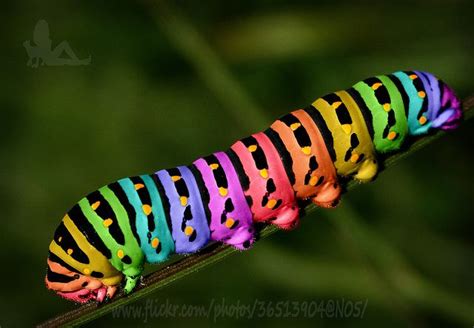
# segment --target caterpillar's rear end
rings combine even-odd
[[[268,129],[237,141],[228,150],[197,159],[190,165],[159,171],[153,174],[122,179],[101,188],[85,197],[65,215],[50,244],[46,282],[47,287],[67,299],[82,303],[92,300],[100,302],[115,295],[118,285],[123,284],[126,294],[132,291],[141,275],[145,263],[158,263],[166,261],[172,253],[185,254],[193,253],[212,242],[222,242],[240,250],[250,248],[255,239],[255,222],[274,224],[283,229],[292,229],[299,224],[299,205],[310,201],[321,207],[334,207],[340,199],[341,191],[340,177],[351,177],[362,182],[373,180],[378,172],[377,154],[398,151],[408,137],[423,135],[435,129],[450,130],[458,127],[462,114],[459,100],[450,87],[429,73],[417,71],[404,72],[400,71],[390,75],[376,76],[357,83],[349,89],[332,93],[318,99],[309,107],[291,112],[274,122]]]

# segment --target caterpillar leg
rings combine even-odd
[[[287,208],[282,208],[276,219],[272,220],[271,223],[275,225],[279,228],[285,230],[290,230],[296,228],[299,224],[299,209],[296,207],[293,208],[289,207],[285,207]]]
[[[362,162],[357,173],[354,177],[357,180],[363,183],[372,181],[376,176],[378,171],[378,164],[376,160],[372,159],[367,159]]]
[[[341,191],[342,191],[341,187],[339,183],[325,183],[321,188],[317,195],[311,199],[314,204],[319,207],[328,208],[336,207],[339,202],[341,195]]]

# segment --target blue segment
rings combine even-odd
[[[427,122],[423,125],[420,124],[418,120],[418,115],[422,109],[423,99],[418,96],[418,91],[414,85],[413,81],[405,72],[400,71],[393,74],[395,76],[400,80],[409,98],[408,119],[408,126],[410,135],[421,135],[427,133],[431,126],[431,122]]]
[[[128,178],[121,179],[118,182],[125,192],[129,201],[135,209],[136,215],[136,229],[140,238],[141,248],[145,255],[147,263],[159,263],[167,260],[170,254],[174,253],[175,246],[166,221],[166,218],[159,193],[150,176],[142,175],[141,177],[150,196],[151,201],[151,205],[155,223],[155,227],[153,231],[148,231],[148,219],[143,210],[143,204],[136,190],[133,182]],[[152,248],[152,240],[157,237],[160,245],[156,248]]]

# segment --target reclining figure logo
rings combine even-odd
[[[27,65],[36,68],[40,65],[53,66],[74,65],[72,66],[83,65],[89,65],[91,62],[91,56],[85,59],[79,59],[75,54],[67,41],[63,41],[57,45],[53,50],[52,47],[52,40],[50,39],[48,23],[44,20],[39,20],[34,28],[33,38],[34,46],[29,39],[23,43],[29,57]],[[68,58],[61,57],[65,53]]]

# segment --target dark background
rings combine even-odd
[[[0,103],[0,203],[2,211],[0,327],[32,325],[76,306],[47,291],[43,282],[49,241],[64,212],[85,194],[115,179],[190,162],[202,155],[227,147],[235,140],[269,125],[275,118],[295,108],[305,106],[321,95],[347,87],[364,78],[401,69],[428,70],[449,83],[463,98],[474,92],[472,1],[300,1],[180,1],[172,6],[162,2],[155,8],[148,3],[119,1],[35,1],[4,1],[0,15],[1,56]],[[338,210],[318,210],[304,219],[301,228],[291,233],[279,232],[256,244],[253,250],[241,253],[175,283],[147,298],[157,303],[207,306],[212,300],[253,305],[256,299],[267,302],[290,301],[314,301],[325,306],[330,301],[368,301],[363,318],[346,317],[328,318],[323,311],[314,317],[300,315],[293,319],[259,318],[240,320],[229,318],[216,322],[220,326],[240,326],[249,324],[335,327],[342,326],[474,326],[473,159],[473,124],[472,120],[381,174],[376,182],[361,186],[346,195]],[[66,39],[79,58],[93,57],[89,66],[28,67],[23,41],[33,39],[33,30],[39,18],[48,21],[54,46]],[[147,325],[208,326],[213,320],[180,316],[148,319]],[[110,314],[90,324],[116,327],[144,323],[142,319],[113,318]],[[134,305],[145,307],[146,299]]]

